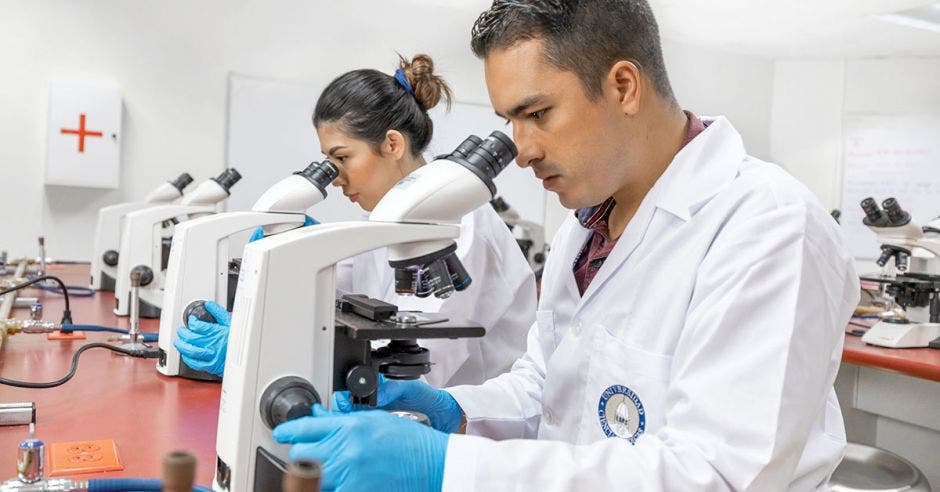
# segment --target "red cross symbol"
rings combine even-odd
[[[79,129],[61,129],[61,134],[74,134],[79,136],[78,145],[78,153],[84,153],[84,142],[86,136],[93,137],[100,137],[103,135],[101,131],[89,131],[85,129],[86,115],[82,112],[79,119]]]

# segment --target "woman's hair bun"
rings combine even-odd
[[[404,72],[413,90],[415,98],[423,110],[427,111],[436,106],[444,99],[449,110],[452,103],[452,93],[449,87],[443,79],[434,73],[434,63],[430,56],[423,54],[417,54],[409,61],[399,54],[399,66]]]

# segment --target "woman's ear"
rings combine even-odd
[[[408,150],[407,142],[403,134],[396,130],[388,130],[386,133],[386,137],[383,143],[382,148],[383,153],[388,155],[396,160],[398,160],[402,158]]]

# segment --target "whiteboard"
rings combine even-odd
[[[911,213],[913,219],[922,225],[940,214],[940,115],[888,115],[852,114],[846,116],[844,128],[842,215],[841,221],[850,251],[856,258],[877,258],[881,251],[874,234],[861,223],[864,216],[859,204],[864,198],[873,197],[879,204],[889,197],[895,197],[903,208]]]
[[[324,159],[312,122],[312,113],[319,95],[333,77],[311,82],[294,82],[234,74],[229,77],[227,162],[243,174],[243,180],[235,187],[228,201],[228,210],[248,210],[262,193],[277,181],[313,161]],[[513,130],[487,106],[456,102],[449,114],[442,105],[429,112],[434,122],[434,136],[426,155],[428,160],[439,154],[449,153],[471,133],[484,137],[496,128],[511,136]],[[545,191],[530,169],[522,169],[512,163],[496,179],[498,193],[527,220],[544,225],[545,209]],[[324,222],[361,219],[365,214],[358,206],[348,201],[337,188],[330,186],[326,200],[309,212],[312,216]]]

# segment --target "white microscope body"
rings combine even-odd
[[[309,414],[313,403],[330,406],[333,391],[348,389],[358,401],[374,404],[377,371],[389,377],[412,378],[431,369],[429,362],[410,365],[403,362],[376,363],[397,341],[427,352],[413,343],[414,339],[482,336],[482,327],[441,328],[432,324],[417,326],[415,319],[406,317],[372,323],[372,331],[352,326],[335,304],[335,264],[345,258],[388,245],[390,264],[396,271],[396,287],[418,289],[423,285],[440,298],[469,285],[469,278],[454,254],[461,216],[490,200],[496,192],[492,180],[513,158],[516,150],[510,139],[496,132],[484,142],[469,148],[467,159],[455,154],[435,160],[401,180],[378,204],[367,222],[344,222],[297,229],[246,245],[234,303],[222,390],[217,438],[217,468],[213,487],[219,491],[276,490],[288,456],[289,446],[273,442],[271,430],[280,423]],[[371,351],[370,340],[392,339],[388,346]],[[465,331],[445,333],[447,329],[476,331]]]
[[[188,317],[188,306],[194,301],[212,300],[224,306],[228,305],[229,293],[235,286],[228,274],[230,235],[261,226],[268,235],[300,227],[305,223],[305,211],[325,199],[327,195],[326,188],[338,174],[336,167],[328,161],[313,163],[305,169],[280,181],[267,190],[253,206],[252,211],[223,213],[197,218],[175,226],[167,269],[161,315],[159,344],[161,355],[156,369],[166,376],[181,376],[193,379],[218,381],[220,377],[188,367],[173,344],[179,327],[185,324]]]
[[[526,259],[538,279],[541,275],[549,248],[545,240],[544,227],[537,223],[523,219],[516,210],[511,207],[502,197],[497,197],[490,203],[503,221],[510,228]]]
[[[93,290],[114,291],[119,254],[121,227],[121,220],[127,214],[138,210],[163,204],[169,204],[183,196],[183,189],[191,183],[193,179],[188,173],[183,173],[173,181],[165,182],[149,193],[143,202],[129,202],[103,207],[99,210],[95,236],[95,242],[91,264],[91,272],[90,285]]]
[[[235,169],[229,168],[218,176],[202,182],[193,192],[186,194],[178,204],[162,205],[132,212],[126,215],[122,221],[121,244],[116,277],[114,314],[121,316],[129,315],[130,273],[135,267],[141,271],[140,304],[140,315],[149,318],[158,318],[162,302],[164,279],[172,227],[177,223],[217,212],[217,206],[230,195],[230,187],[242,178]]]
[[[896,274],[901,283],[908,286],[922,286],[923,294],[930,297],[928,303],[940,303],[936,298],[940,292],[931,292],[929,284],[919,280],[940,281],[940,218],[933,220],[923,227],[912,220],[909,214],[900,208],[896,200],[891,197],[883,202],[884,212],[873,199],[869,198],[862,202],[862,207],[866,213],[865,224],[876,234],[881,245],[882,253],[877,262],[883,269],[880,277],[886,281],[881,286],[890,289],[888,280]],[[888,312],[862,336],[864,343],[886,347],[897,348],[927,347],[932,342],[940,337],[940,317],[931,313],[927,306],[919,305],[906,305],[902,317]],[[889,262],[893,256],[894,260],[893,268]],[[909,282],[904,282],[906,277],[913,277]]]

